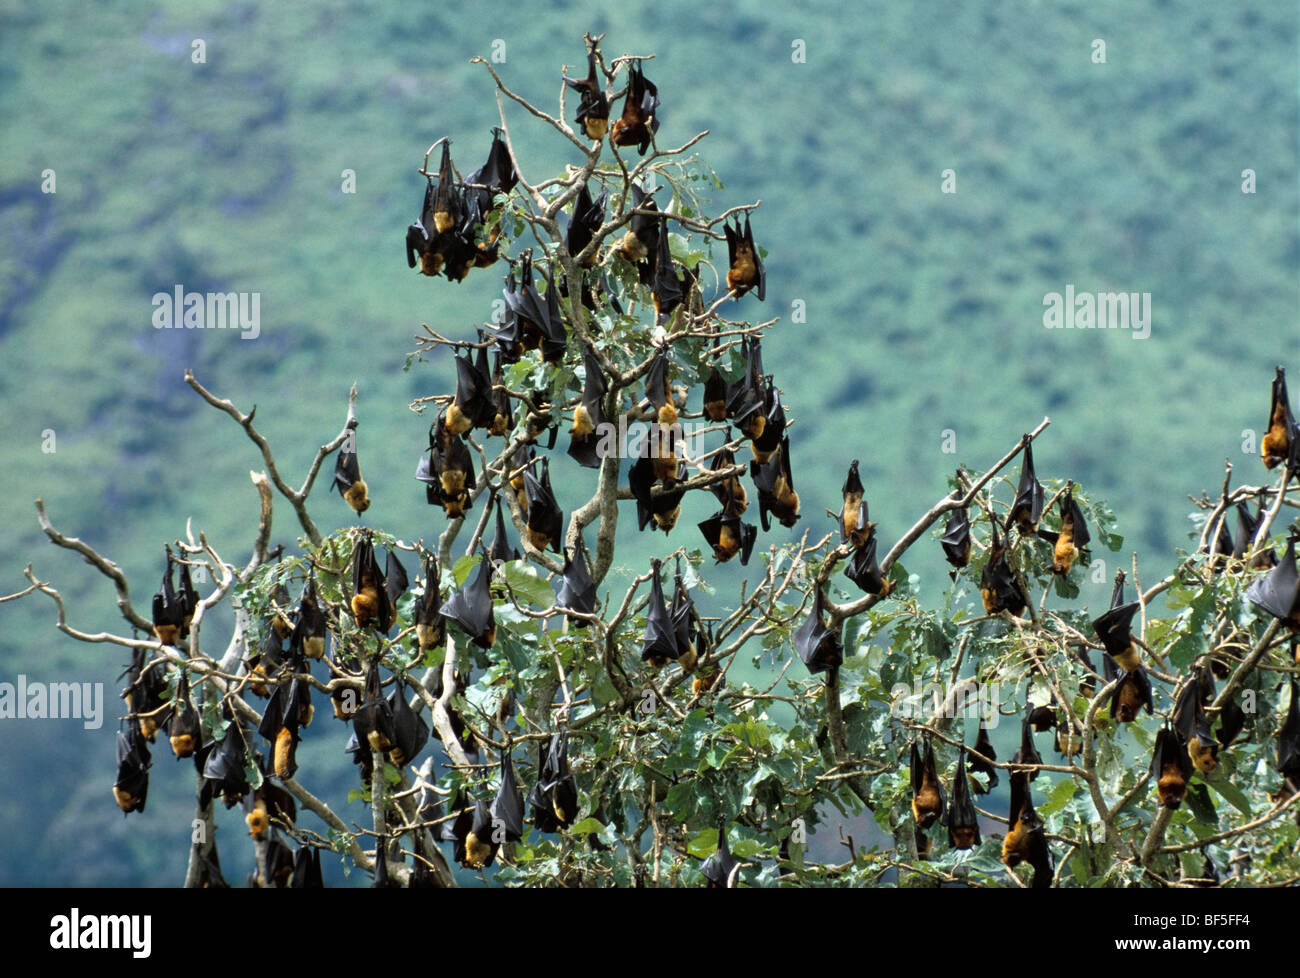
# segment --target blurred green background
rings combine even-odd
[[[40,534],[31,500],[42,496],[57,527],[90,543],[124,567],[142,612],[158,582],[162,543],[182,535],[188,518],[227,560],[246,561],[258,502],[247,472],[263,465],[244,433],[183,385],[183,370],[256,416],[288,481],[297,483],[318,446],[341,428],[350,383],[360,387],[358,450],[374,503],[367,521],[405,537],[432,540],[444,523],[412,476],[428,425],[405,407],[413,397],[452,389],[448,360],[401,369],[421,321],[448,335],[470,336],[500,292],[499,269],[475,272],[459,286],[408,271],[401,240],[424,191],[415,169],[434,138],[452,136],[461,167],[477,165],[497,116],[490,76],[468,59],[504,49],[499,71],[514,89],[553,111],[562,64],[581,73],[583,31],[606,32],[606,54],[657,53],[646,73],[660,86],[663,146],[711,130],[699,149],[724,182],[713,209],[762,199],[754,233],[768,253],[768,301],[745,300],[725,315],[781,319],[764,351],[797,424],[791,438],[804,520],[765,542],[828,529],[847,461],[857,459],[886,546],[941,494],[955,465],[986,466],[1047,415],[1054,421],[1035,449],[1040,477],[1070,477],[1111,504],[1150,581],[1167,572],[1188,536],[1188,493],[1218,492],[1225,457],[1239,469],[1234,482],[1262,480],[1263,466],[1243,453],[1243,432],[1264,424],[1274,363],[1300,364],[1300,235],[1296,8],[1257,0],[1216,6],[1110,0],[1089,3],[729,4],[727,12],[663,0],[604,11],[596,4],[436,6],[190,2],[187,6],[0,2],[0,392],[3,404],[0,595],[21,589],[25,564],[62,589],[79,628],[121,630],[110,586],[74,555],[51,547]],[[110,798],[121,649],[79,644],[55,632],[53,603],[36,596],[0,606],[0,680],[105,682],[109,719],[95,732],[74,721],[0,721],[0,885],[176,885],[184,872],[194,781],[159,742],[147,813],[123,820]],[[180,284],[188,290],[261,292],[261,334],[152,328],[151,296]],[[1043,329],[1043,295],[1076,290],[1151,292],[1151,336]],[[299,759],[321,794],[340,801],[353,779],[339,724],[307,734]],[[613,583],[671,545],[703,546],[693,526],[714,508],[703,498],[691,500],[670,540],[638,538],[627,511]],[[572,150],[511,106],[506,111],[526,174],[537,180],[559,172]],[[234,883],[252,866],[241,818],[220,816],[223,866]],[[906,561],[931,605],[948,583],[936,546],[923,544]],[[553,474],[565,510],[585,498],[591,477],[562,458]],[[312,511],[325,533],[353,520],[321,481]],[[743,570],[714,571],[705,613],[723,609]],[[295,546],[298,525],[278,500],[272,542]],[[1080,602],[1101,606],[1109,586],[1085,584]],[[223,621],[204,629],[212,647],[224,647]],[[1256,171],[1258,193],[1242,194],[1244,169]],[[940,193],[942,171],[952,168],[958,192]],[[55,171],[56,193],[42,193],[43,170]],[[806,304],[807,322],[790,323],[795,301]],[[356,193],[343,193],[343,170],[355,171]],[[1094,39],[1104,39],[1106,63],[1093,63]],[[944,430],[955,433],[957,453],[942,452]],[[204,41],[206,63],[191,61],[194,40]],[[367,819],[356,801],[344,818]]]

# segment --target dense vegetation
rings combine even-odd
[[[1178,20],[1156,3],[1140,10],[1038,6],[1009,13],[962,10],[936,25],[926,13],[880,8],[849,24],[829,11],[721,19],[682,8],[691,30],[663,36],[664,8],[582,20],[559,15],[502,29],[512,87],[538,94],[557,89],[556,58],[580,64],[580,29],[604,30],[652,51],[674,134],[711,128],[707,161],[726,178],[713,209],[761,198],[773,315],[806,302],[807,323],[782,323],[764,353],[793,403],[806,527],[835,506],[847,458],[856,455],[886,545],[936,497],[958,463],[987,464],[1047,413],[1054,423],[1038,452],[1040,472],[1066,475],[1113,504],[1127,539],[1160,578],[1186,543],[1186,493],[1218,489],[1222,456],[1244,468],[1241,430],[1261,428],[1271,370],[1293,325],[1297,296],[1294,19],[1261,5]],[[0,195],[12,236],[0,270],[1,379],[11,410],[3,462],[14,486],[3,511],[12,587],[29,559],[90,622],[108,627],[117,615],[100,582],[48,548],[35,525],[29,497],[44,496],[55,523],[109,553],[135,582],[156,579],[161,541],[181,536],[186,515],[227,553],[245,546],[256,497],[244,474],[259,461],[239,431],[213,415],[181,382],[183,369],[257,415],[287,471],[300,472],[336,430],[350,383],[358,381],[368,445],[367,470],[388,527],[431,540],[441,527],[410,478],[427,426],[404,403],[452,385],[449,358],[400,370],[421,318],[450,335],[467,336],[498,287],[491,274],[434,289],[404,268],[397,239],[422,191],[411,169],[434,134],[485,140],[482,77],[464,63],[492,46],[441,14],[339,9],[310,16],[249,4],[232,18],[216,5],[182,14],[77,13],[83,31],[68,32],[69,13],[10,15],[4,34],[5,183]],[[160,777],[147,832],[122,830],[103,790],[112,738],[71,725],[61,739],[30,723],[5,730],[5,768],[24,791],[6,793],[0,820],[24,825],[33,806],[60,813],[36,841],[53,853],[52,879],[173,882],[188,833],[189,779]],[[122,661],[55,637],[46,604],[28,601],[5,606],[4,673],[112,681]],[[1155,312],[1151,338],[1043,330],[1041,298],[1065,287],[1151,291]],[[261,291],[262,337],[151,329],[150,296],[179,282],[188,289]],[[521,128],[520,155],[558,173],[567,147]],[[931,606],[947,581],[936,549],[907,565]],[[352,779],[336,742],[305,740],[301,762]],[[644,570],[651,547],[625,532],[611,584]],[[1111,573],[1085,579],[1074,605],[1105,608]],[[0,878],[29,883],[45,879],[10,848]],[[740,574],[709,573],[722,608]],[[584,489],[556,479],[561,505],[570,511]],[[1089,41],[1108,38],[1108,64],[1090,63]],[[1261,192],[1243,196],[1240,172],[1257,171]],[[40,194],[40,172],[56,169],[58,194]],[[958,193],[940,194],[940,172],[956,169]],[[190,61],[192,38],[207,39],[207,63]],[[792,39],[809,40],[806,64],[791,61]],[[340,192],[342,170],[356,170],[358,193]],[[282,511],[275,541],[295,545]],[[57,451],[40,452],[44,430],[56,432]],[[682,515],[688,528],[712,506]],[[340,503],[327,519],[351,523]]]

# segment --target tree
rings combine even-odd
[[[253,418],[185,374],[198,396],[242,425],[266,466],[251,475],[262,503],[249,559],[241,567],[186,530],[148,617],[136,612],[127,581],[110,559],[56,529],[38,500],[40,523],[54,544],[80,553],[113,582],[124,619],[151,639],[82,631],[68,623],[60,593],[28,568],[31,587],[55,600],[63,633],[133,650],[115,797],[128,812],[145,804],[151,740],[161,728],[199,758],[195,830],[185,885],[218,884],[215,826],[223,807],[244,806],[261,886],[311,879],[314,852],[331,848],[382,882],[455,885],[455,864],[486,869],[507,885],[1047,884],[1165,884],[1212,876],[1265,884],[1296,877],[1295,704],[1285,711],[1295,631],[1254,602],[1277,559],[1271,531],[1300,465],[1300,436],[1285,410],[1277,484],[1244,487],[1196,500],[1201,541],[1173,572],[1143,591],[1134,554],[1131,603],[1117,574],[1111,619],[1073,607],[1083,577],[1108,578],[1100,552],[1123,546],[1107,507],[1069,480],[1038,480],[1031,454],[1047,418],[984,469],[966,468],[882,557],[855,461],[825,533],[793,487],[799,433],[761,359],[761,337],[778,322],[729,321],[723,313],[763,299],[763,270],[746,203],[711,216],[705,195],[723,185],[693,149],[708,133],[660,149],[657,88],[643,73],[652,56],[607,57],[588,35],[588,76],[565,81],[554,117],[510,89],[491,65],[501,125],[485,165],[461,177],[445,136],[424,153],[425,203],[406,235],[407,263],[431,277],[482,283],[498,260],[511,266],[493,321],[456,340],[426,325],[408,367],[452,348],[458,390],[417,399],[411,409],[435,415],[418,477],[448,522],[433,547],[361,523],[324,536],[306,508],[322,466],[337,451],[334,485],[359,517],[370,507],[356,387],[341,431],[320,449],[297,489],[284,480]],[[369,825],[351,821],[299,781],[294,751],[315,691],[352,725]],[[744,515],[806,528],[798,541],[755,549],[757,581],[709,615],[696,529],[676,524],[684,493],[716,494],[720,512],[700,528],[717,560],[748,559],[756,530]],[[563,136],[580,162],[539,181],[516,155],[504,99]],[[635,510],[638,530],[689,538],[610,591],[618,524]],[[891,840],[863,847],[847,836],[843,861],[806,858],[810,833],[867,808]],[[937,535],[955,571],[941,608],[928,610],[902,556]],[[289,503],[303,532],[297,553],[275,553],[268,544],[275,493]],[[550,491],[551,463],[593,492],[565,521]],[[202,649],[204,619],[225,604],[234,616],[235,635],[219,657]],[[1003,761],[987,737],[1007,702],[1019,720],[1021,751]],[[976,810],[969,792],[990,791],[998,779],[1011,787],[1008,817]],[[776,675],[762,687],[729,675],[742,652]],[[1043,763],[1033,733],[1054,727],[1062,763]],[[704,299],[714,244],[729,245],[711,300]],[[1006,841],[984,838],[972,813],[1009,823]],[[549,452],[571,411],[569,461]],[[1017,456],[1022,469],[1008,501],[997,498]],[[212,584],[201,597],[189,571],[201,567]],[[1151,603],[1164,594],[1173,614],[1158,618]],[[1225,524],[1235,509],[1242,523],[1235,541]],[[430,732],[447,757],[439,777]]]

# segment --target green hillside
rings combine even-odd
[[[478,4],[469,18],[455,8],[351,3],[134,5],[0,2],[0,392],[3,402],[0,595],[20,590],[26,563],[61,589],[81,629],[123,629],[107,582],[40,534],[32,499],[43,496],[54,524],[119,562],[142,609],[161,574],[162,545],[194,525],[227,560],[246,561],[258,502],[247,473],[264,465],[242,431],[183,384],[184,370],[256,417],[288,481],[297,484],[318,447],[341,428],[351,383],[360,389],[358,445],[374,503],[367,520],[408,539],[432,540],[445,523],[412,476],[429,424],[406,408],[414,397],[452,390],[448,357],[402,369],[421,321],[448,335],[470,337],[501,292],[498,269],[476,272],[459,285],[409,271],[400,240],[424,193],[417,167],[432,140],[448,134],[466,161],[486,151],[497,112],[490,75],[468,61],[503,41],[502,77],[516,90],[553,109],[561,67],[583,61],[583,31],[605,32],[608,53],[657,53],[647,68],[663,98],[661,145],[710,130],[699,150],[723,181],[714,208],[762,200],[754,231],[767,253],[767,303],[744,300],[735,316],[781,319],[763,350],[796,423],[791,436],[804,520],[765,539],[828,529],[847,461],[859,457],[873,516],[887,545],[942,493],[956,465],[986,466],[1047,415],[1053,424],[1034,448],[1041,478],[1072,478],[1110,504],[1147,580],[1168,572],[1189,531],[1187,495],[1218,491],[1227,457],[1239,483],[1263,479],[1257,453],[1243,454],[1243,431],[1264,424],[1274,363],[1300,366],[1300,96],[1296,10],[1262,0],[1212,7],[1157,2],[807,5],[730,4],[726,13],[672,0],[602,12],[597,4]],[[110,800],[120,651],[59,636],[51,601],[36,596],[0,606],[0,676],[107,683],[110,717],[98,732],[71,721],[0,721],[0,884],[175,885],[182,873],[194,781],[159,745],[147,813],[124,822]],[[246,341],[235,331],[153,329],[151,296],[185,290],[260,292],[260,336]],[[1045,330],[1043,296],[1070,286],[1081,292],[1151,293],[1150,338],[1124,330]],[[713,503],[695,499],[666,545],[622,525],[616,581],[670,546],[704,546],[694,528]],[[515,144],[530,179],[560,173],[571,149],[507,106]],[[329,797],[342,797],[353,778],[340,725],[304,740],[302,766],[327,771]],[[948,582],[937,546],[907,564],[933,605]],[[354,520],[321,480],[311,511],[325,533]],[[591,490],[571,464],[555,465],[556,492],[567,511]],[[272,541],[294,548],[299,527],[278,501]],[[719,610],[744,575],[730,565],[711,575]],[[228,877],[242,882],[247,855],[223,835]],[[1100,606],[1109,587],[1094,585],[1078,600]],[[214,646],[230,635],[223,621],[204,629]],[[1093,63],[1094,38],[1106,41],[1106,63]],[[1256,173],[1257,193],[1241,192],[1245,169]],[[42,193],[43,171],[54,170],[56,193]],[[941,192],[946,169],[955,171],[956,193]]]

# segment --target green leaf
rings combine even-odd
[[[1078,787],[1073,778],[1064,777],[1050,791],[1047,799],[1038,809],[1040,814],[1050,816],[1064,809],[1066,805],[1076,794]]]
[[[1252,817],[1252,810],[1248,799],[1237,786],[1225,778],[1214,778],[1206,781],[1209,787],[1241,812],[1248,817]]]
[[[457,588],[462,586],[473,568],[477,566],[482,558],[482,554],[462,555],[452,566],[452,574]]]
[[[550,583],[538,575],[534,566],[522,560],[508,562],[502,565],[501,570],[507,585],[521,604],[531,604],[540,608],[550,608],[554,603],[555,595]]]

